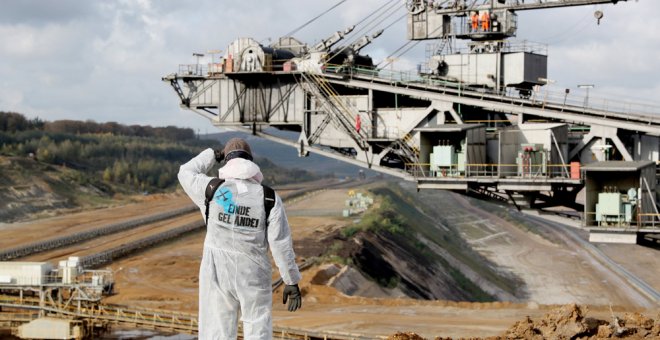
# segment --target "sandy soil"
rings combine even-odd
[[[464,197],[451,194],[437,205],[451,222],[462,226],[464,237],[492,261],[510,270],[524,279],[527,284],[529,303],[456,303],[440,301],[419,301],[407,299],[378,299],[346,296],[327,286],[311,285],[310,280],[318,269],[314,266],[305,271],[301,285],[304,295],[304,309],[295,313],[288,313],[279,301],[282,287],[274,293],[274,322],[277,326],[313,330],[330,330],[345,333],[357,333],[369,336],[386,336],[399,331],[413,331],[425,337],[445,336],[458,337],[500,335],[515,322],[528,316],[541,317],[550,308],[543,305],[573,302],[602,305],[629,305],[630,296],[616,287],[617,282],[595,266],[582,251],[560,242],[553,243],[536,234],[525,231],[494,215],[474,208]],[[117,295],[108,298],[105,302],[154,308],[196,312],[198,303],[197,288],[198,269],[201,258],[204,233],[198,232],[120,260],[110,265],[115,274]],[[155,213],[189,203],[186,197],[175,196],[138,205],[100,210],[18,225],[2,230],[2,235],[16,241],[34,239],[35,234],[51,236],[86,226],[117,222],[119,218],[127,218]],[[351,222],[353,218],[342,218],[341,214],[348,189],[335,189],[315,192],[286,203],[295,242],[318,235],[324,235]],[[657,250],[632,254],[647,257],[650,264],[639,263],[629,270],[636,272],[645,268],[657,268]],[[609,311],[604,307],[595,307],[596,312],[608,317]],[[655,277],[658,271],[648,270],[647,277]],[[313,214],[304,213],[310,207],[316,207]],[[0,247],[10,243],[3,237]]]
[[[348,199],[348,189],[333,189],[329,190],[321,190],[306,194],[286,202],[287,217],[300,216],[333,217],[342,217],[342,212],[345,208],[345,200]]]
[[[0,240],[0,249],[18,246],[40,240],[57,237],[97,228],[116,223],[162,212],[181,208],[192,204],[188,197],[183,194],[174,194],[152,195],[134,198],[139,202],[131,204],[109,208],[86,211],[49,218],[33,221],[0,225],[0,231],[3,236]]]
[[[522,230],[499,218],[474,208],[461,196],[453,197],[459,204],[447,205],[447,216],[454,222],[464,224],[466,238],[497,263],[513,270],[525,280],[529,287],[529,301],[537,301],[523,304],[504,303],[482,304],[414,301],[409,299],[374,299],[346,296],[329,287],[309,284],[317,268],[313,267],[306,271],[301,286],[305,293],[305,308],[297,313],[288,313],[278,301],[282,288],[275,292],[274,317],[275,325],[301,329],[335,331],[347,333],[357,332],[370,336],[385,336],[401,330],[413,331],[425,337],[446,336],[491,336],[501,334],[515,322],[528,316],[539,317],[547,312],[547,307],[539,304],[556,304],[573,302],[606,305],[613,301],[620,305],[628,305],[627,295],[601,281],[603,274],[592,268],[593,264],[578,250],[550,242],[536,234]],[[156,308],[178,309],[195,312],[197,304],[196,278],[204,234],[197,234],[175,243],[147,251],[137,257],[122,260],[114,264],[120,294],[107,301],[116,303],[135,304]],[[347,193],[345,189],[318,191],[286,204],[294,236],[298,240],[326,233],[351,223],[351,219],[339,218]],[[314,216],[298,216],[298,212],[305,211],[306,207],[319,205]],[[608,313],[604,307],[599,307],[600,312],[606,317]]]
[[[342,213],[347,196],[348,190],[343,189],[328,190],[316,191],[286,202],[286,211],[288,219],[296,239],[302,239],[317,236],[326,235],[351,223],[353,218],[346,218],[342,217]]]
[[[176,242],[163,244],[140,253],[113,263],[111,267],[115,274],[116,289],[119,293],[107,299],[104,302],[128,305],[134,305],[151,308],[166,309],[190,312],[197,312],[198,300],[198,274],[205,232],[197,232],[184,237]]]
[[[153,248],[137,255],[114,262],[111,267],[115,272],[116,286],[120,293],[108,299],[107,303],[134,304],[152,308],[173,309],[191,312],[196,312],[198,303],[197,288],[197,279],[205,233],[200,232],[188,236],[176,242]],[[338,228],[342,227],[351,220],[340,218],[344,200],[347,196],[347,190],[341,189],[319,191],[294,199],[290,205],[287,200],[287,214],[295,239],[303,239],[320,233],[324,235]],[[326,210],[330,211],[330,217],[324,216],[315,216],[291,217],[292,213],[305,209],[307,202],[317,203],[324,202],[330,202]],[[278,278],[278,272],[274,270],[273,277]]]
[[[615,244],[597,244],[596,246],[609,257],[628,270],[634,273],[648,284],[652,286],[655,290],[660,291],[660,249],[656,249],[637,245]]]
[[[86,256],[117,247],[123,244],[141,239],[173,229],[192,222],[198,221],[203,224],[202,216],[197,212],[170,219],[148,224],[123,232],[96,238],[85,242],[81,242],[65,248],[56,249],[31,255],[20,259],[23,261],[33,261],[37,262],[44,261],[48,261],[56,263],[71,256]]]
[[[281,303],[281,288],[274,293],[274,322],[276,326],[317,331],[335,331],[345,333],[359,333],[368,336],[386,336],[400,330],[412,330],[426,337],[442,336],[484,336],[500,334],[516,321],[528,315],[537,316],[544,314],[546,308],[535,305],[501,303],[483,304],[419,301],[408,299],[374,299],[346,296],[329,287],[313,285],[309,282],[316,272],[316,266],[305,271],[301,287],[305,295],[303,310],[290,314]],[[116,285],[119,293],[105,302],[154,308],[196,312],[198,303],[197,288],[197,278],[204,233],[197,233],[174,243],[164,245],[114,263],[111,267],[115,272]]]
[[[462,236],[479,252],[499,267],[507,269],[525,282],[527,300],[542,304],[564,304],[573,303],[599,305],[614,305],[640,307],[654,307],[642,295],[631,289],[625,289],[629,286],[618,276],[607,270],[576,243],[557,230],[546,230],[553,242],[535,233],[525,230],[491,212],[474,207],[466,197],[451,193],[442,193],[443,197],[456,203],[451,205],[441,204],[433,206],[440,210],[447,222],[460,228]],[[660,256],[647,260],[660,266]],[[494,206],[493,209],[509,209],[506,207]]]

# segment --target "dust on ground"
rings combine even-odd
[[[558,229],[543,230],[544,234],[538,232],[539,225],[523,226],[509,215],[516,213],[509,207],[494,205],[449,192],[440,191],[432,193],[438,196],[437,201],[432,206],[444,218],[444,223],[458,228],[463,238],[476,250],[499,267],[509,270],[524,281],[528,301],[552,305],[576,303],[598,305],[616,305],[636,307],[650,307],[648,300],[635,290],[620,288],[629,286],[621,277],[609,271],[588,252]],[[646,260],[660,267],[660,259],[657,255]],[[644,276],[642,268],[633,272]],[[421,193],[428,197],[429,193]]]
[[[611,317],[606,319],[587,317],[587,308],[572,304],[553,309],[541,319],[533,319],[528,317],[524,320],[518,322],[505,332],[502,338],[511,339],[530,339],[534,340],[551,339],[600,339],[611,338],[658,339],[660,335],[660,318],[653,319],[639,313],[623,313],[622,318],[611,311]]]
[[[484,338],[488,340],[523,339],[528,340],[561,339],[579,339],[583,340],[620,338],[625,339],[660,339],[660,312],[655,320],[638,312],[621,314],[610,311],[611,317],[603,319],[587,316],[589,308],[573,304],[556,307],[540,318],[532,318],[528,316],[515,324],[500,335]],[[424,340],[427,339],[414,332],[397,332],[387,337],[387,340]],[[435,337],[435,340],[451,340],[451,337]],[[478,340],[478,338],[470,337],[471,340]]]
[[[58,237],[98,228],[108,225],[181,208],[192,204],[189,198],[180,192],[170,194],[159,194],[144,196],[136,196],[132,198],[136,203],[107,208],[83,211],[34,221],[4,224],[0,229],[3,236],[0,240],[0,250],[31,243],[40,240]]]
[[[333,189],[327,190],[315,191],[296,198],[286,203],[287,217],[307,216],[322,217],[341,217],[343,209],[346,209],[345,204],[345,200],[348,198],[346,189]]]
[[[660,292],[660,250],[656,248],[627,244],[597,244],[596,246],[609,257],[617,263],[621,265],[628,270],[634,273],[656,290]]]
[[[464,222],[466,235],[472,231],[482,235],[467,238],[485,254],[505,256],[514,256],[514,261],[499,263],[520,272],[537,292],[530,295],[529,302],[519,303],[506,302],[480,303],[437,301],[423,301],[404,298],[370,298],[346,295],[332,287],[311,283],[321,266],[314,266],[304,271],[300,285],[304,295],[303,309],[295,313],[289,313],[281,303],[281,287],[273,294],[274,325],[312,331],[335,331],[373,337],[412,332],[423,338],[448,337],[487,337],[500,336],[519,320],[541,320],[552,308],[536,302],[555,297],[547,295],[557,294],[565,300],[576,302],[593,297],[593,302],[604,306],[591,308],[596,316],[604,320],[611,314],[598,297],[611,301],[616,297],[616,288],[602,286],[597,282],[603,278],[582,260],[576,250],[564,249],[561,244],[552,243],[535,234],[504,224],[494,227],[492,223],[500,221],[492,215],[481,215],[478,210],[468,204],[456,203],[457,197],[442,200],[448,216],[458,223]],[[127,305],[196,313],[198,304],[198,273],[205,233],[197,232],[175,241],[163,244],[115,262],[110,267],[115,273],[117,294],[104,302]],[[295,242],[316,242],[317,247],[329,246],[317,241],[353,222],[353,218],[342,218],[341,213],[348,189],[318,191],[286,204]],[[118,222],[118,218],[128,218],[170,210],[190,202],[185,196],[171,196],[131,206],[91,211],[25,224],[26,230],[15,226],[3,232],[3,236],[13,237],[13,241],[44,233],[55,235],[94,224]],[[555,281],[547,282],[557,284],[560,288],[544,291],[542,282],[534,281],[533,275],[540,275],[535,266],[548,266],[542,277],[553,276],[552,271],[557,270]],[[308,216],[301,212],[307,207],[316,207],[316,215]],[[9,244],[3,237],[2,246]],[[615,312],[624,311],[619,307],[615,307]]]
[[[136,306],[196,313],[198,304],[198,277],[205,232],[195,232],[184,237],[175,242],[165,243],[135,255],[114,262],[111,267],[114,272],[117,294],[104,300],[106,303]]]

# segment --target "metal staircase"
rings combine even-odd
[[[365,121],[360,118],[361,126],[359,130],[356,127],[359,115],[353,107],[344,102],[328,82],[322,77],[312,72],[302,72],[303,83],[307,85],[306,90],[313,94],[317,98],[321,99],[329,110],[328,114],[335,123],[338,128],[340,128],[350,136],[363,151],[369,149],[369,145],[367,140],[369,136],[366,131],[370,131],[370,125]],[[315,140],[322,131],[321,125],[313,135],[312,141]],[[324,128],[329,122],[325,120],[321,124]]]
[[[485,198],[498,201],[505,203],[509,203],[509,199],[506,198],[499,195],[494,192],[482,187],[477,187],[479,188],[469,188],[469,193],[477,197]]]
[[[409,159],[411,166],[407,167],[409,171],[413,171],[413,173],[421,175],[423,177],[425,177],[424,169],[420,163],[419,159],[420,151],[418,147],[414,145],[414,141],[410,133],[408,133],[396,141],[396,144],[405,157]]]

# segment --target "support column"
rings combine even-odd
[[[40,287],[39,290],[39,307],[40,305],[39,315],[40,317],[44,317],[45,315],[45,309],[44,311],[45,303],[45,293],[43,287]]]
[[[363,162],[365,162],[368,166],[368,168],[371,168],[373,164],[380,164],[380,157],[378,157],[374,155],[372,150],[372,146],[369,146],[369,149],[363,151],[358,148],[355,149],[358,150],[356,157],[356,160]]]
[[[592,142],[592,141],[595,137],[595,135],[591,132],[590,131],[587,135],[583,136],[583,139],[576,145],[574,149],[570,151],[568,158],[570,160],[574,158],[576,156],[585,148],[589,147],[589,146]]]
[[[368,89],[367,102],[367,113],[369,114],[370,118],[371,129],[370,133],[372,138],[378,137],[377,136],[377,127],[378,129],[377,115],[374,109],[373,100],[373,91],[372,89]]]
[[[633,161],[633,158],[628,151],[623,143],[618,136],[619,135],[615,135],[610,137],[610,138],[617,148],[617,149],[622,155],[625,161]]]
[[[632,156],[618,136],[618,128],[607,127],[596,125],[592,125],[589,132],[569,154],[569,159],[571,159],[588,146],[595,143],[598,138],[602,144],[605,144],[607,139],[611,140],[621,154],[624,160],[629,161],[633,160]],[[594,154],[599,161],[605,161],[605,152],[598,152]]]
[[[463,120],[462,119],[453,108],[454,107],[450,107],[448,111],[452,116],[458,125],[459,124],[463,124]]]

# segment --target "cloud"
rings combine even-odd
[[[204,130],[210,126],[206,120],[180,108],[173,90],[159,79],[163,76],[177,71],[179,64],[195,63],[192,53],[223,49],[237,37],[251,37],[266,44],[289,32],[336,3],[332,1],[288,0],[273,2],[250,0],[200,0],[193,3],[174,0],[127,0],[105,1],[63,0],[54,1],[5,0],[0,11],[0,100],[0,110],[13,110],[50,120],[68,118],[159,125],[187,125]],[[594,99],[601,90],[627,97],[653,97],[660,88],[660,41],[655,35],[660,29],[660,21],[654,19],[651,13],[660,13],[660,1],[620,2],[616,5],[589,6],[558,10],[519,12],[519,38],[537,41],[542,38],[553,43],[549,48],[550,73],[560,87],[572,87],[581,82],[595,82]],[[405,13],[400,1],[374,0],[349,0],[326,15],[296,32],[294,37],[311,44],[360,21],[377,8],[394,4],[399,8],[384,22],[388,25]],[[391,26],[383,35],[362,51],[379,62],[406,43],[405,19]],[[393,64],[396,69],[413,70],[424,60],[427,42],[419,42]],[[593,12],[596,8],[606,12],[600,26],[596,25]],[[373,29],[356,32],[342,43],[350,43]]]
[[[79,19],[88,16],[93,15],[96,6],[94,1],[66,0],[49,1],[37,0],[3,0],[0,15],[0,23],[7,24],[20,24],[38,27],[48,25],[55,23],[64,23]]]

